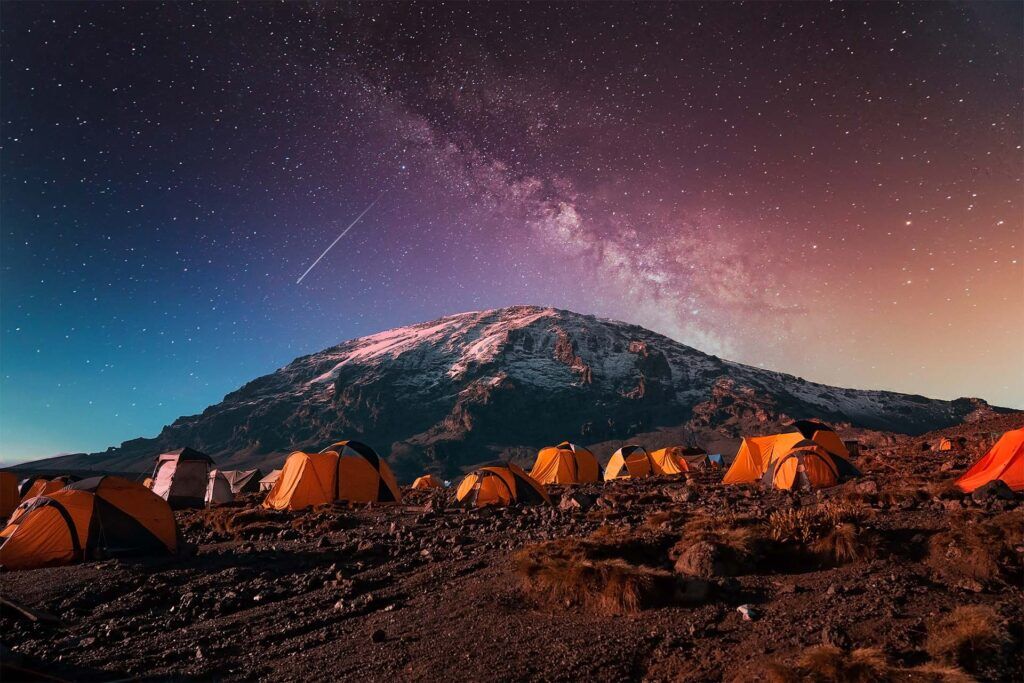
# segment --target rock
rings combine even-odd
[[[832,624],[827,624],[822,628],[821,635],[821,640],[822,644],[837,647],[845,650],[850,648],[852,644],[850,637],[842,628]]]
[[[856,491],[862,494],[877,494],[879,490],[878,484],[872,480],[868,479],[857,482],[855,486]]]
[[[383,643],[386,639],[386,635],[385,631],[381,629],[377,629],[372,633],[370,638],[372,643]]]
[[[561,510],[577,510],[585,512],[594,506],[597,500],[596,496],[591,495],[580,492],[573,492],[563,495],[558,507]]]
[[[945,510],[950,511],[957,511],[963,509],[962,501],[956,500],[942,500],[942,506]]]
[[[778,594],[794,594],[798,592],[798,587],[793,583],[784,583],[778,586]]]
[[[201,647],[197,647],[195,651],[195,658],[196,660],[200,660],[204,659],[204,653]]]
[[[997,499],[1008,500],[1014,500],[1015,496],[1014,492],[1006,483],[999,479],[996,479],[974,490],[971,494],[971,499],[978,503],[983,503],[988,501]]]

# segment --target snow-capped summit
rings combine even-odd
[[[399,475],[407,477],[429,469],[452,476],[467,466],[502,455],[527,455],[541,446],[567,439],[587,444],[621,438],[661,428],[683,428],[695,435],[714,433],[726,437],[768,429],[790,419],[811,417],[854,426],[915,433],[952,425],[987,405],[975,399],[944,401],[890,392],[842,389],[719,359],[635,325],[552,308],[518,306],[464,313],[354,339],[294,361],[274,373],[255,379],[198,415],[179,418],[153,439],[135,439],[101,454],[66,456],[49,467],[145,470],[158,452],[186,445],[208,452],[222,465],[277,465],[290,450],[318,448],[341,438],[358,438],[388,457]]]

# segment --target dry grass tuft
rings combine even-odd
[[[515,556],[516,570],[526,588],[534,597],[554,605],[585,608],[603,614],[633,613],[645,608],[668,604],[674,600],[678,591],[676,579],[672,574],[662,569],[630,563],[620,557],[609,557],[611,550],[595,540],[563,539],[525,548]]]
[[[977,590],[989,584],[1003,582],[1018,583],[1023,571],[1015,548],[1024,545],[1024,508],[1019,508],[988,519],[977,513],[964,513],[950,517],[950,526],[947,531],[934,534],[930,540],[927,562],[940,578],[954,585],[972,585]]]
[[[864,648],[848,651],[829,645],[820,645],[808,649],[802,654],[795,665],[788,666],[780,663],[774,663],[768,666],[768,679],[776,683],[795,683],[799,681],[812,681],[816,683],[872,683],[893,680],[894,669],[890,666],[881,652],[873,648]]]
[[[926,664],[908,669],[901,670],[896,678],[901,683],[976,683],[976,679],[957,667]]]
[[[810,545],[810,550],[825,562],[841,565],[872,559],[875,553],[875,548],[873,544],[864,542],[857,527],[849,523],[841,523],[822,538]]]
[[[990,666],[1002,661],[1011,639],[998,614],[991,607],[979,605],[960,606],[946,616],[929,625],[926,643],[926,649],[933,659],[948,664],[954,664],[974,673],[984,666]]]
[[[764,555],[768,541],[760,524],[755,519],[734,517],[721,519],[702,516],[693,518],[684,525],[681,538],[669,552],[670,559],[674,561],[677,573],[704,578],[739,575],[757,568],[758,560]]]
[[[951,666],[939,666],[932,664],[909,668],[903,668],[891,665],[880,650],[873,648],[864,648],[848,651],[829,645],[820,645],[805,650],[794,665],[787,665],[778,661],[767,665],[767,679],[773,683],[866,683],[887,682],[912,683],[970,683],[975,680],[961,669]]]
[[[873,559],[878,543],[874,535],[866,532],[864,525],[869,518],[870,511],[853,503],[829,501],[812,507],[776,511],[769,516],[769,525],[772,538],[779,542],[803,547],[826,563],[843,564]]]

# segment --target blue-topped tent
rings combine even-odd
[[[710,454],[707,456],[712,466],[724,467],[725,464],[723,454]]]

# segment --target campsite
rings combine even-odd
[[[236,501],[174,511],[187,550],[1,574],[5,596],[44,618],[33,620],[3,609],[4,661],[66,680],[108,680],[125,677],[308,680],[328,671],[338,679],[627,680],[1019,680],[1023,671],[1020,634],[1024,610],[1021,567],[1024,521],[1021,493],[991,485],[968,494],[954,486],[987,444],[943,454],[920,446],[962,434],[966,443],[1024,426],[1024,414],[1012,413],[918,437],[860,432],[859,476],[835,485],[781,490],[759,484],[723,484],[724,468],[710,466],[672,474],[642,474],[598,481],[588,469],[593,453],[568,443],[540,451],[534,469],[551,477],[583,464],[584,484],[537,484],[522,467],[499,463],[472,471],[460,487],[405,487],[398,502],[332,502],[288,508],[266,492],[241,493]],[[367,480],[352,464],[344,469],[392,498],[389,474]],[[343,462],[334,450],[326,461],[308,458],[284,466],[282,479],[296,468]],[[351,458],[366,450],[361,443],[334,444]],[[838,447],[835,432],[814,437]],[[625,469],[640,449],[626,449]],[[321,465],[319,481],[331,479]]]

